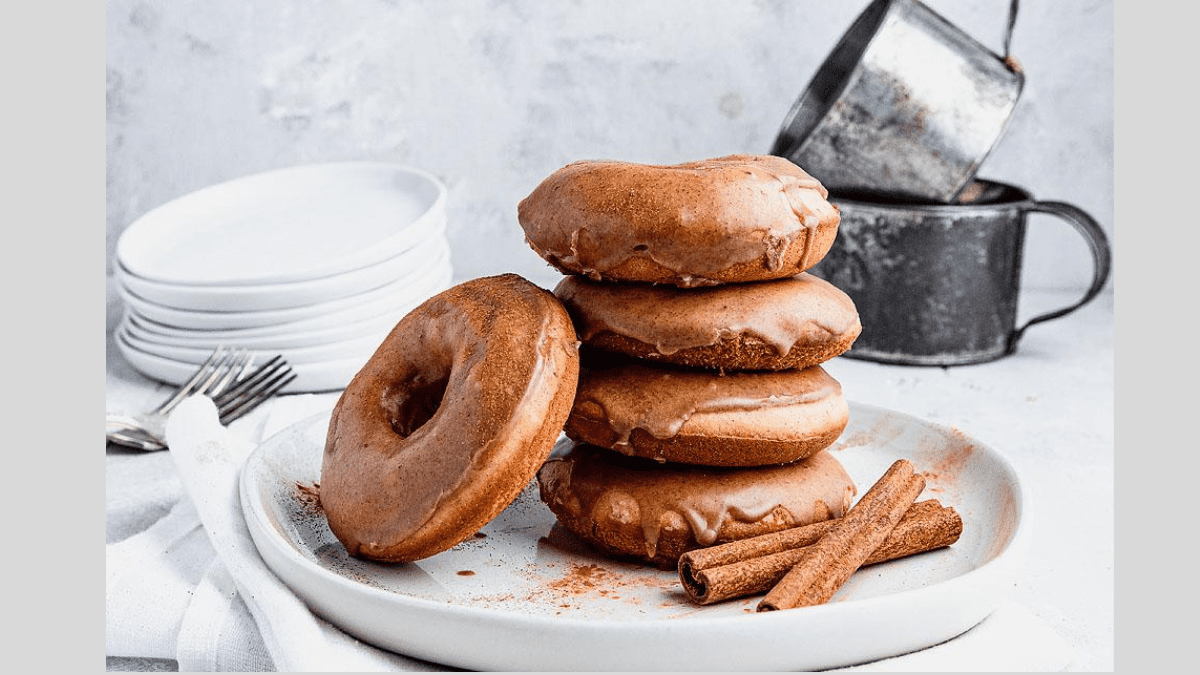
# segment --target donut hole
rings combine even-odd
[[[398,436],[405,438],[411,435],[429,421],[435,415],[443,400],[449,379],[449,370],[440,376],[427,380],[419,377],[407,383],[401,388],[394,390],[388,398],[389,418],[391,427]]]
[[[639,244],[635,246],[631,249],[635,252],[646,252],[649,247],[645,244]]]

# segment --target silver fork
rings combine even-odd
[[[106,437],[109,442],[140,450],[153,451],[168,449],[165,439],[165,426],[168,415],[179,403],[190,395],[203,394],[211,397],[217,409],[220,423],[226,425],[250,412],[259,405],[277,394],[297,376],[281,356],[275,356],[251,372],[254,354],[245,350],[229,350],[219,346],[197,372],[171,396],[151,412],[137,415],[106,414]]]

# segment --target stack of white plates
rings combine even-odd
[[[285,391],[294,393],[343,389],[395,324],[414,307],[451,284],[450,250],[445,235],[445,186],[424,172],[393,164],[356,162],[304,166],[264,173],[205,188],[158,207],[129,225],[116,245],[115,275],[126,310],[115,337],[121,353],[136,369],[150,377],[174,384],[183,383],[217,346],[253,349],[266,355],[283,354],[298,376]]]

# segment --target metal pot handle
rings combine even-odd
[[[1007,26],[1003,42],[1003,59],[1008,63],[1011,55],[1010,48],[1011,41],[1015,26],[1018,10],[1019,0],[1011,0]]]
[[[1006,353],[1010,354],[1014,352],[1018,340],[1030,326],[1069,314],[1095,298],[1103,288],[1111,272],[1111,249],[1106,235],[1097,222],[1088,214],[1079,208],[1067,203],[1054,201],[1036,201],[1029,211],[1050,214],[1066,220],[1082,235],[1089,246],[1093,259],[1093,278],[1090,286],[1082,298],[1070,306],[1034,317],[1012,333],[1009,339]]]

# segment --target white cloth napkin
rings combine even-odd
[[[168,475],[149,481],[141,505],[161,516],[136,534],[115,540],[111,530],[106,548],[106,648],[109,656],[175,659],[181,671],[432,671],[446,668],[375,648],[352,637],[315,615],[268,569],[258,554],[242,516],[237,487],[240,469],[258,441],[291,424],[333,406],[328,395],[286,396],[263,406],[256,429],[247,424],[229,429],[220,426],[210,399],[192,396],[177,408],[166,429],[171,452],[135,458],[150,463],[171,457],[178,484]],[[1007,601],[986,620],[960,637],[926,650],[845,669],[849,671],[1053,671],[1069,669],[1073,652],[1047,625],[1023,607]],[[110,530],[138,526],[138,499],[111,489],[108,498]],[[177,493],[173,507],[163,507]]]
[[[285,672],[326,671],[429,671],[443,668],[365,645],[313,614],[264,564],[256,551],[242,515],[237,492],[239,470],[257,444],[219,424],[212,402],[203,396],[186,399],[174,412],[166,430],[170,452],[159,455],[173,459],[184,495],[166,515],[145,530],[106,547],[106,647],[108,655],[177,659],[180,671]],[[286,397],[272,402],[271,416],[255,436],[263,439],[288,424],[330,407],[327,397]],[[124,504],[127,498],[108,500]]]

